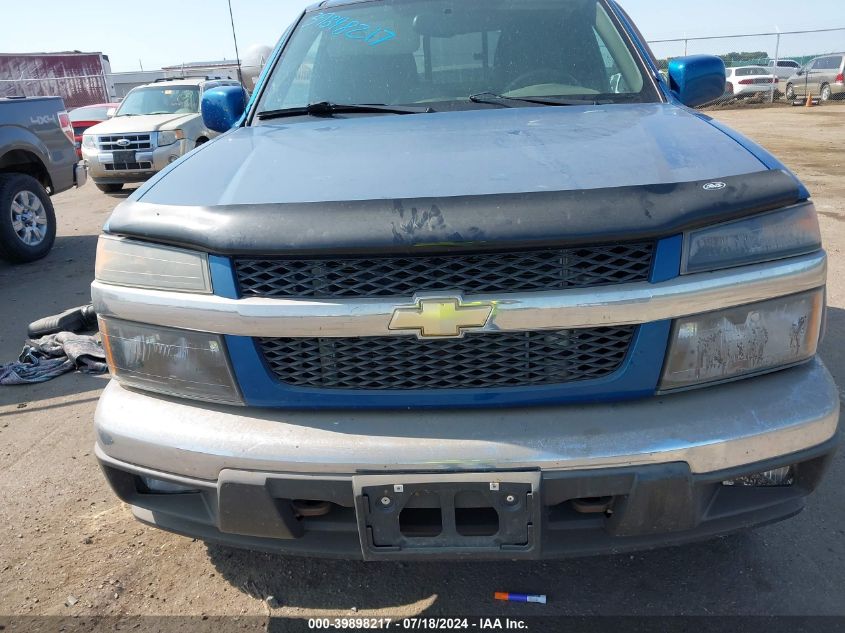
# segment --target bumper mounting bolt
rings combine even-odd
[[[381,502],[382,505],[384,506],[388,506],[391,504],[391,500],[389,497],[385,496],[386,497],[382,497]]]
[[[516,501],[516,497],[513,495],[508,495],[506,498],[506,502],[511,505],[515,503]]]

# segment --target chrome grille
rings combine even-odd
[[[346,258],[236,259],[235,265],[241,293],[245,296],[274,297],[353,298],[358,297],[409,296],[415,293],[446,290],[466,293],[499,293],[554,290],[597,286],[648,280],[654,252],[654,243],[638,243],[549,250],[495,252],[471,254],[458,253],[439,255]]]
[[[102,151],[112,152],[110,151],[137,150],[152,150],[151,133],[139,134],[131,134],[100,136],[97,137],[98,148]],[[129,141],[129,144],[117,145],[120,140]]]
[[[530,331],[511,333],[473,333],[459,339],[425,340],[409,337],[319,338],[284,338],[258,339],[258,344],[267,364],[280,382],[293,386],[332,389],[365,390],[476,389],[562,384],[605,377],[619,370],[626,356],[636,328],[628,326],[552,331]]]

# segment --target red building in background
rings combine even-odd
[[[8,54],[0,53],[0,97],[17,96],[62,96],[68,109],[98,103],[113,102],[115,93],[109,60],[107,56],[99,52],[85,53],[75,51],[54,53]]]

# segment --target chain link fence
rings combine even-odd
[[[665,77],[670,60],[688,55],[705,54],[720,56],[726,64],[726,82],[724,95],[701,109],[718,109],[768,106],[773,107],[791,105],[812,98],[814,103],[845,99],[845,54],[845,27],[807,31],[796,31],[655,40],[649,42],[658,60],[661,71]]]

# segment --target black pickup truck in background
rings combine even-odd
[[[83,164],[77,162],[73,129],[62,99],[57,97],[17,98],[0,98],[0,258],[15,263],[31,262],[46,256],[52,247],[56,233],[56,219],[50,197],[74,186],[80,187],[86,182],[87,172]]]

